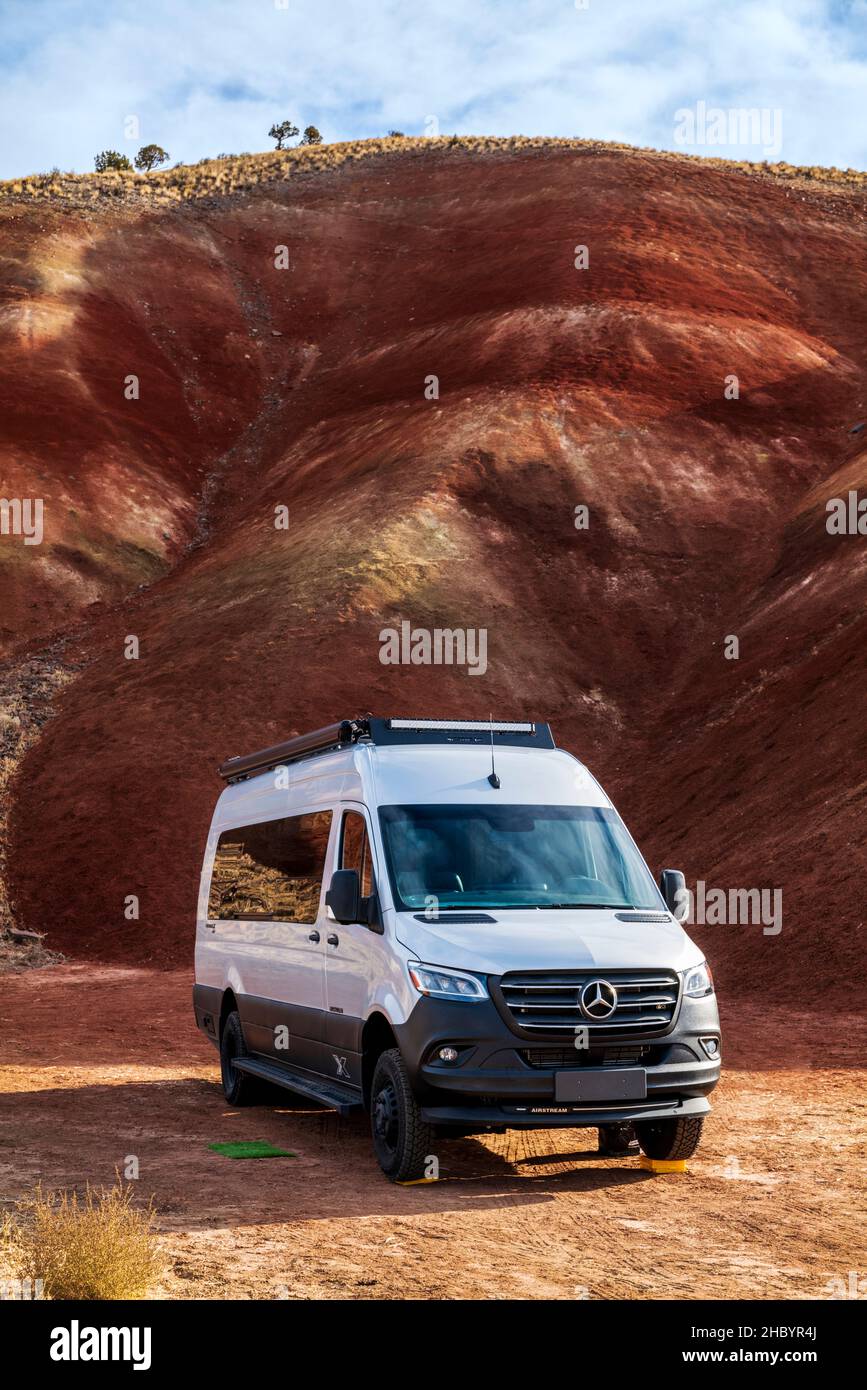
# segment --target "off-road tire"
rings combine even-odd
[[[372,1079],[370,1113],[374,1149],[383,1172],[393,1183],[417,1180],[425,1176],[426,1161],[434,1152],[434,1128],[421,1119],[421,1110],[413,1093],[407,1069],[399,1049],[393,1048],[383,1052],[377,1060]]]
[[[664,1161],[687,1159],[695,1153],[701,1138],[703,1123],[703,1116],[640,1121],[635,1123],[635,1133],[642,1152],[649,1158]]]
[[[244,1041],[240,1018],[236,1010],[226,1017],[221,1034],[220,1047],[221,1077],[225,1098],[230,1105],[238,1107],[257,1104],[262,1098],[262,1087],[257,1078],[236,1069],[232,1064],[232,1058],[246,1055],[247,1049]]]

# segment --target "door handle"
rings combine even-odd
[[[319,932],[315,930],[308,935],[308,940],[317,944],[320,940],[320,936]]]
[[[334,933],[330,933],[326,938],[329,945],[336,946],[339,944],[339,939],[338,935]]]

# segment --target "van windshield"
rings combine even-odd
[[[379,814],[389,872],[397,910],[481,908],[631,907],[664,910],[663,901],[649,872],[615,811],[609,808],[505,805],[494,806],[464,805],[398,806],[381,806]]]

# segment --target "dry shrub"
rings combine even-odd
[[[163,1265],[154,1234],[155,1212],[151,1201],[145,1209],[132,1206],[133,1189],[118,1182],[113,1189],[94,1190],[88,1185],[82,1199],[74,1192],[44,1194],[39,1184],[33,1197],[18,1203],[18,1218],[11,1223],[9,1235],[20,1278],[43,1281],[44,1298],[98,1300],[143,1298],[162,1272]]]
[[[15,973],[29,969],[42,968],[61,963],[64,959],[61,953],[49,950],[42,943],[42,934],[38,934],[35,940],[16,941],[11,934],[0,927],[0,975],[7,973]]]

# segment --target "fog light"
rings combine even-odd
[[[437,1054],[439,1060],[445,1063],[453,1063],[457,1061],[459,1056],[458,1051],[454,1046],[445,1046],[440,1048]]]
[[[720,1046],[718,1038],[708,1037],[700,1039],[701,1044],[709,1058],[715,1059],[720,1055]]]

